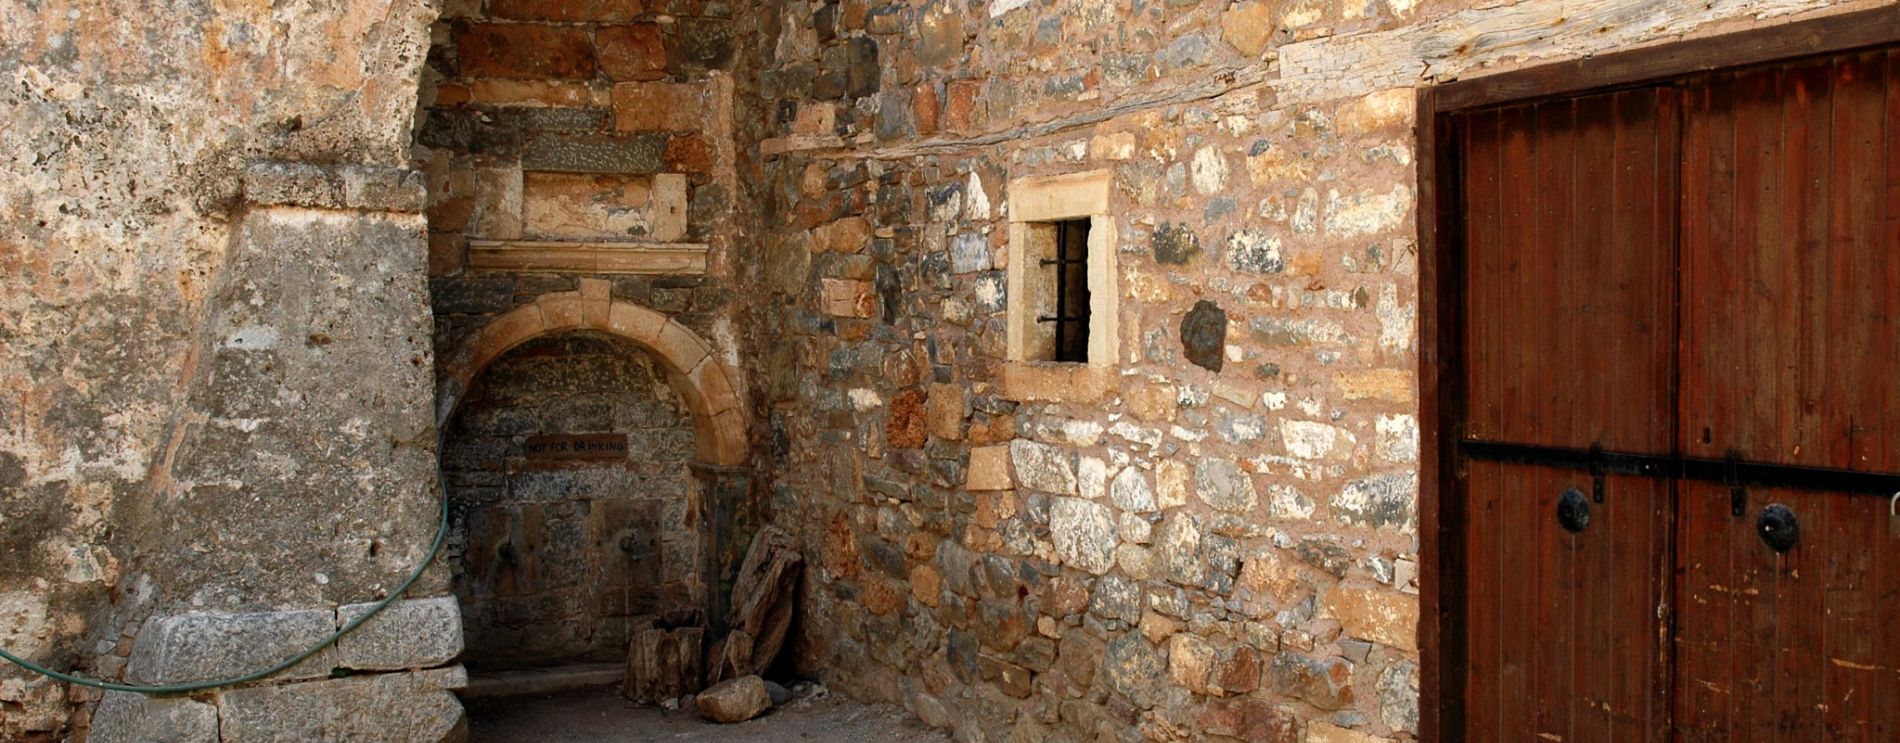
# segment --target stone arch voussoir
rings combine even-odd
[[[632,342],[653,354],[689,407],[697,431],[698,460],[712,465],[737,465],[745,462],[748,451],[745,416],[731,372],[704,339],[668,316],[638,304],[612,298],[605,280],[583,280],[578,291],[549,293],[494,318],[461,344],[442,368],[438,388],[437,423],[444,428],[477,374],[506,352],[534,338],[555,333],[583,330],[605,333]]]

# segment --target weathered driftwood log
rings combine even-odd
[[[704,613],[697,610],[683,610],[650,617],[631,632],[627,671],[623,690],[628,699],[641,703],[657,703],[698,691],[701,687],[701,655],[704,642]]]
[[[747,553],[735,582],[727,625],[731,630],[708,654],[707,683],[712,684],[722,680],[760,674],[769,669],[781,650],[793,618],[793,600],[803,560],[790,533],[774,527],[767,527],[756,536]]]

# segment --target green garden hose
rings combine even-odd
[[[449,505],[441,472],[437,467],[435,489],[441,506],[438,531],[428,554],[400,586],[372,606],[368,612],[344,625],[334,633],[284,661],[264,669],[231,678],[180,684],[154,685],[129,684],[92,679],[50,669],[0,648],[0,658],[33,672],[60,681],[97,689],[154,695],[179,694],[234,686],[264,679],[290,668],[334,644],[341,638],[379,614],[417,582],[440,552],[445,542],[449,527]]]

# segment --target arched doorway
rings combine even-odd
[[[453,588],[463,611],[470,665],[476,668],[512,668],[613,660],[624,656],[628,629],[643,616],[704,605],[702,505],[689,465],[696,449],[691,417],[650,356],[629,342],[587,330],[538,337],[508,352],[484,369],[447,428],[442,456],[452,510]]]
[[[442,461],[453,511],[449,551],[455,592],[463,609],[470,668],[485,671],[624,661],[628,632],[654,616],[687,608],[719,613],[716,580],[727,504],[744,491],[744,425],[726,369],[697,334],[645,307],[608,297],[605,282],[582,280],[579,291],[552,293],[491,319],[458,347],[443,364],[438,412],[445,434]]]

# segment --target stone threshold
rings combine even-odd
[[[625,663],[590,663],[522,670],[475,672],[470,674],[467,686],[458,693],[464,699],[553,694],[566,691],[621,683],[625,675]]]
[[[472,270],[503,271],[552,271],[609,274],[678,275],[705,275],[709,245],[702,243],[682,243],[579,241],[470,240],[466,266]]]

